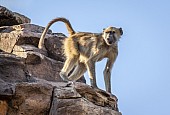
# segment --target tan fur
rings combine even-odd
[[[0,100],[0,115],[7,115],[8,107],[8,103],[4,100]]]
[[[66,57],[66,60],[64,66],[61,71],[60,74],[61,78],[65,81],[75,81],[81,77],[84,73],[84,72],[88,71],[91,83],[91,86],[96,87],[97,87],[96,81],[95,62],[100,61],[104,58],[108,58],[105,69],[104,70],[104,77],[106,89],[106,91],[111,92],[111,70],[114,63],[118,54],[117,41],[118,43],[119,39],[123,33],[122,29],[121,28],[109,27],[103,30],[103,33],[99,33],[81,32],[75,33],[75,32],[72,27],[68,20],[64,18],[58,18],[54,19],[49,23],[44,31],[40,40],[39,46],[44,46],[44,38],[46,33],[49,28],[54,22],[61,21],[65,23],[69,33],[70,33],[69,37],[64,40],[64,53]],[[67,75],[71,72],[70,71],[75,67],[74,71],[72,72],[70,76]]]

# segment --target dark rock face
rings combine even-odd
[[[84,84],[86,82],[84,77],[81,77],[78,81],[80,82],[71,82],[69,83],[63,82],[59,75],[60,70],[62,69],[65,58],[62,52],[62,43],[66,36],[60,33],[56,34],[49,30],[46,36],[45,46],[47,50],[45,51],[41,50],[37,48],[40,37],[44,29],[44,27],[32,24],[26,24],[26,22],[30,22],[27,18],[21,19],[23,16],[16,15],[16,14],[1,6],[0,7],[0,18],[0,24],[2,24],[0,28],[0,115],[21,115],[19,114],[28,115],[92,115],[122,115],[118,110],[117,102],[118,100],[115,96],[102,90],[93,88],[91,86]],[[10,19],[5,21],[4,23],[4,19]],[[10,26],[2,26],[5,24]],[[21,25],[14,25],[19,24]]]
[[[51,100],[51,96],[53,88],[52,85],[48,84],[42,84],[41,82],[31,83],[23,83],[25,82],[16,84],[15,89],[15,94],[11,100],[9,101],[10,105],[9,104],[7,113],[10,114],[12,114],[21,115],[19,114],[28,115],[47,115],[50,107]]]
[[[18,81],[18,82],[21,81],[26,81],[25,77],[23,76],[25,76],[24,69],[24,62],[22,58],[18,57],[14,56],[16,55],[5,53],[0,53],[0,79],[4,81],[5,82],[7,82],[14,83]]]
[[[21,24],[26,23],[30,23],[31,20],[23,15],[19,14],[20,13],[13,12],[2,6],[0,6],[0,26],[8,26]]]

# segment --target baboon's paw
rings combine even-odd
[[[70,81],[67,76],[68,75],[66,75],[62,72],[60,72],[60,77],[64,80],[62,81],[66,82]]]

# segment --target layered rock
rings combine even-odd
[[[1,96],[0,101],[1,101],[0,106],[0,110],[4,110],[2,112],[7,113],[11,115],[16,115],[20,114],[27,115],[48,115],[46,114],[53,115],[89,115],[93,114],[94,115],[120,115],[122,114],[116,111],[118,111],[117,104],[117,98],[113,95],[99,89],[95,89],[83,83],[76,82],[72,83],[56,82],[51,82],[44,80],[36,78],[34,79],[37,81],[31,82],[19,82],[14,85],[5,84],[3,85],[7,88],[5,89],[0,89],[0,94],[4,93],[8,89],[9,92],[5,93],[6,97]],[[6,114],[1,114],[4,115]]]
[[[18,57],[22,58],[24,67],[24,71],[30,75],[36,77],[42,78],[47,80],[56,81],[62,81],[62,80],[59,76],[59,71],[62,69],[63,63],[65,59],[62,52],[62,42],[65,38],[65,35],[61,36],[61,34],[55,34],[50,30],[49,30],[47,35],[46,36],[46,40],[45,44],[47,51],[44,51],[37,48],[38,44],[41,34],[43,31],[44,27],[32,24],[20,24],[22,25],[18,25],[10,26],[0,27],[0,50],[8,53],[15,54],[17,58]],[[0,55],[6,57],[10,58],[12,55],[4,54],[4,53]],[[83,80],[85,83],[85,80],[83,76],[80,81]]]
[[[25,16],[15,12],[13,12],[6,8],[2,6],[0,6],[0,26],[8,26],[21,24],[25,23],[29,23],[32,21],[30,19]]]
[[[78,82],[68,82],[70,83],[63,82],[59,75],[59,73],[63,65],[65,59],[62,50],[62,43],[66,36],[61,33],[52,33],[51,29],[47,33],[45,43],[46,51],[41,50],[37,48],[40,37],[44,29],[44,27],[32,24],[28,24],[31,20],[22,15],[17,15],[13,12],[9,10],[4,7],[0,6],[0,23],[2,27],[0,27],[0,115],[21,115],[19,114],[28,115],[73,115],[121,115],[118,109],[117,103],[118,99],[113,95],[102,90],[93,88],[90,86],[85,84],[85,80],[83,76]]]
[[[122,114],[116,111],[118,111],[117,104],[117,99],[115,96],[108,93],[104,91],[98,89],[94,89],[91,87],[85,84],[76,82],[77,83],[63,84],[63,83],[55,85],[53,92],[53,100],[51,105],[50,114],[53,115],[60,114],[58,115],[63,115],[67,114],[72,115],[92,115],[90,114],[97,115],[107,115],[105,114],[112,115],[120,115]]]

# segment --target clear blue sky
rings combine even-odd
[[[170,1],[168,0],[106,0],[85,0],[83,1],[77,0],[11,0],[0,0],[0,5],[5,6],[11,10],[18,12],[27,16],[32,19],[32,23],[39,25],[44,26],[53,18],[61,16],[65,17],[69,19],[72,25],[75,30],[80,31],[101,32],[103,28],[111,25],[118,27],[122,27],[124,31],[124,35],[119,43],[119,55],[112,71],[112,92],[118,97],[119,101],[119,108],[123,115],[170,115],[170,110],[169,112],[170,104]],[[97,64],[97,83],[100,88],[104,89],[103,72],[102,72],[105,65],[106,60],[103,61]],[[68,35],[65,27],[63,23],[59,23],[52,26],[51,29],[55,32],[62,32]],[[86,73],[86,79],[88,76]],[[87,78],[88,84],[89,82]]]

